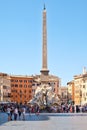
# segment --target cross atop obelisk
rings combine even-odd
[[[46,80],[49,73],[49,71],[47,67],[47,31],[46,18],[46,9],[44,4],[43,15],[43,31],[42,36],[43,34],[42,47],[42,68],[41,72],[40,70],[42,79],[40,80]]]

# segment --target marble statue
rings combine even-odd
[[[53,88],[53,87],[47,84],[40,84],[42,85],[38,86],[35,92],[34,98],[32,100],[31,99],[29,103],[34,104],[38,104],[39,107],[44,107],[49,106],[47,107],[54,105],[55,104],[59,104],[59,100],[58,96],[54,93]]]

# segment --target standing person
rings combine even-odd
[[[21,108],[18,108],[18,109],[19,121],[21,118],[21,110],[22,112]]]
[[[14,108],[12,106],[10,111],[11,119],[12,121],[12,117],[14,110]]]
[[[10,115],[11,108],[9,106],[7,109],[8,119],[9,122],[11,119],[11,113]]]
[[[23,120],[25,120],[25,116],[26,110],[24,106],[22,109]]]
[[[80,106],[76,105],[76,113],[80,112],[79,111],[79,107]]]
[[[29,117],[31,115],[31,111],[32,109],[30,105],[28,109],[30,110],[28,110],[29,114]]]
[[[35,108],[35,112],[38,117],[39,114],[39,106],[36,105]]]
[[[18,110],[17,106],[16,108],[15,106],[14,113],[14,120],[17,120]]]

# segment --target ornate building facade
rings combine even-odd
[[[24,76],[20,75],[22,76],[14,75],[10,77],[11,81],[11,102],[23,103],[22,104],[29,102],[28,101],[32,99],[32,91],[33,77],[28,76]]]
[[[3,102],[8,102],[9,101],[10,103],[11,99],[11,91],[10,80],[10,76],[8,74],[4,73],[0,73],[0,101]]]
[[[83,105],[87,104],[87,72],[85,68],[82,70],[84,70],[82,74],[78,75],[75,75],[73,81],[67,83],[68,91],[68,92],[70,96],[72,101],[74,101],[74,104],[77,105]]]

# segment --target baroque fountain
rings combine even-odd
[[[50,108],[54,106],[54,107],[59,106],[60,102],[59,97],[55,94],[54,89],[54,87],[49,84],[42,83],[42,84],[38,86],[35,92],[35,94],[32,100],[31,99],[29,103],[32,105],[37,104],[38,105],[40,109],[45,110],[48,108],[50,109]]]

